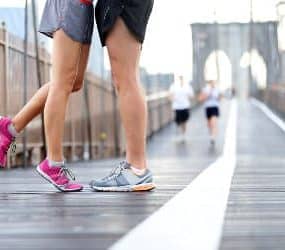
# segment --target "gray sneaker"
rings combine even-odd
[[[151,190],[155,188],[153,181],[152,174],[149,170],[146,170],[145,174],[141,176],[135,175],[131,169],[131,165],[125,161],[123,161],[107,176],[99,180],[94,180],[90,182],[90,186],[93,190],[98,191],[109,191],[120,192],[143,191],[147,191]]]

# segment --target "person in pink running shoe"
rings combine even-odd
[[[15,143],[14,145],[15,137],[13,134],[15,134],[11,129],[15,128],[13,127],[11,119],[4,117],[0,117],[0,166],[5,166],[7,161],[7,153],[10,148],[13,148],[14,151]]]
[[[4,167],[7,161],[7,151],[12,146],[15,138],[26,126],[32,119],[44,111],[47,146],[47,158],[36,167],[39,174],[61,191],[66,192],[79,191],[83,189],[82,185],[72,182],[75,178],[71,171],[65,166],[62,148],[62,141],[64,129],[65,114],[68,100],[71,93],[79,90],[82,88],[85,70],[87,65],[94,24],[94,8],[92,0],[47,0],[41,22],[39,31],[45,35],[53,38],[52,65],[52,77],[50,82],[42,86],[20,112],[12,119],[5,117],[0,118],[0,165]]]

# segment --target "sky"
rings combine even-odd
[[[170,71],[187,76],[191,75],[192,57],[192,41],[190,24],[197,22],[212,22],[216,19],[220,23],[235,22],[249,22],[250,18],[250,1],[248,0],[169,0],[154,0],[155,3],[152,15],[150,19],[149,25],[143,52],[142,63],[149,71],[155,72],[159,71],[166,72]],[[255,21],[259,21],[276,20],[276,0],[253,0],[253,17]],[[216,10],[216,18],[214,14]]]
[[[197,22],[212,22],[215,20],[222,23],[231,22],[248,22],[250,19],[250,0],[169,0],[155,0],[154,8],[149,23],[145,42],[143,46],[141,65],[147,68],[148,71],[153,73],[160,72],[172,72],[182,74],[186,76],[191,75],[192,55],[192,48],[190,23]],[[252,0],[254,10],[253,15],[255,21],[276,20],[276,10],[275,6],[278,0]],[[25,1],[23,0],[0,0],[0,6],[23,6]],[[42,0],[36,0],[41,3],[45,2]]]
[[[13,7],[20,7],[24,6],[25,2],[24,0],[11,0],[7,1],[3,0],[0,0],[0,6],[3,7],[3,6],[6,7],[6,6]]]

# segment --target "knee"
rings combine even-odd
[[[51,87],[51,82],[49,82],[45,83],[42,87],[47,88],[49,91],[50,85]]]
[[[130,71],[127,72],[122,69],[123,70],[112,70],[112,75],[113,83],[117,91],[131,90],[133,88],[138,86],[139,84],[138,78],[135,73],[134,73]]]
[[[117,91],[119,90],[119,86],[117,76],[115,72],[115,71],[112,70],[111,72],[112,82],[114,86]]]
[[[109,45],[109,57],[111,65],[111,71],[113,83],[118,92],[125,91],[129,91],[134,88],[138,87],[139,83],[139,78],[137,61],[131,58],[126,58],[117,47],[111,49]]]
[[[72,92],[76,82],[77,73],[76,70],[71,70],[69,71],[64,73],[63,72],[61,76],[55,79],[54,80],[52,85],[55,90],[57,91],[66,92],[64,93],[69,94]]]
[[[81,78],[79,79],[77,79],[74,84],[72,90],[73,93],[76,92],[80,91],[82,88],[84,80]]]

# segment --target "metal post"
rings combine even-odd
[[[253,88],[253,84],[252,67],[252,58],[253,40],[253,0],[250,0],[250,23],[249,40],[249,72],[249,83],[250,85],[248,89],[249,90],[251,91]],[[252,92],[251,94],[253,94]]]
[[[120,156],[120,152],[119,137],[118,120],[117,103],[117,98],[116,91],[114,85],[113,86],[113,90],[112,92],[113,96],[112,101],[113,99],[113,111],[114,127],[114,135],[115,151],[115,155],[116,157]]]
[[[219,58],[218,54],[219,44],[219,32],[217,19],[216,6],[215,7],[214,12],[214,16],[215,38],[215,48],[216,46],[215,55],[216,70],[217,76],[217,81],[219,84],[220,78],[220,71]]]
[[[105,117],[105,97],[104,78],[105,73],[104,62],[104,51],[102,48],[101,74],[101,85],[100,92],[101,90],[100,97],[100,109],[101,113],[100,126],[100,151],[99,149],[100,158],[103,158],[104,156],[105,144],[107,137],[105,129],[106,120]]]
[[[153,133],[153,118],[152,109],[152,105],[151,101],[147,101],[146,103],[147,107],[148,114],[147,115],[148,119],[149,133],[150,131],[149,137],[152,137]],[[150,88],[151,84],[151,81],[149,73],[147,72],[146,76],[147,84],[147,88],[146,92],[148,96],[149,95],[151,94]]]
[[[89,85],[87,81],[85,84],[84,90],[83,88],[84,94],[84,99],[86,111],[87,119],[87,132],[88,142],[89,160],[92,159],[93,159],[93,153],[92,136],[91,116],[89,100],[88,89]]]
[[[285,22],[285,1],[283,0],[282,1],[278,1],[278,2],[276,5],[277,14],[278,20],[278,26],[280,27],[280,31],[278,28],[277,34],[277,38],[279,53],[278,53],[280,60],[280,73],[279,82],[283,84],[285,83],[285,79],[284,70],[283,66],[285,66],[284,63],[285,56],[284,53],[285,47],[284,42],[285,44],[284,36],[284,32],[285,26],[284,28]]]
[[[9,65],[9,47],[10,49],[9,42],[9,37],[8,30],[7,30],[5,22],[2,22],[2,25],[4,33],[4,80],[3,93],[4,93],[3,97],[4,111],[4,115],[8,115],[9,111],[8,107],[9,99],[8,91],[9,77],[10,68]],[[8,162],[7,167],[10,168],[11,166],[10,156],[9,158],[8,156]]]
[[[9,100],[8,95],[9,74],[9,36],[7,28],[5,22],[2,22],[2,26],[4,33],[4,87],[3,91],[4,95],[3,94],[4,101],[3,99],[4,111],[4,115],[8,116],[8,104]]]
[[[32,0],[32,8],[33,22],[34,34],[34,38],[36,54],[37,75],[38,79],[38,86],[40,89],[42,84],[41,73],[40,65],[39,50],[38,36],[37,27],[37,17],[35,0]],[[44,115],[42,111],[41,118],[41,128],[42,132],[43,148],[43,156],[46,157],[46,141],[45,134],[44,119]]]
[[[26,0],[25,3],[25,29],[24,48],[24,82],[23,101],[23,106],[26,104],[27,100],[27,86],[28,76],[27,72],[28,58],[28,18],[28,0]],[[27,167],[27,146],[26,129],[24,129],[23,134],[23,157],[24,167]]]

